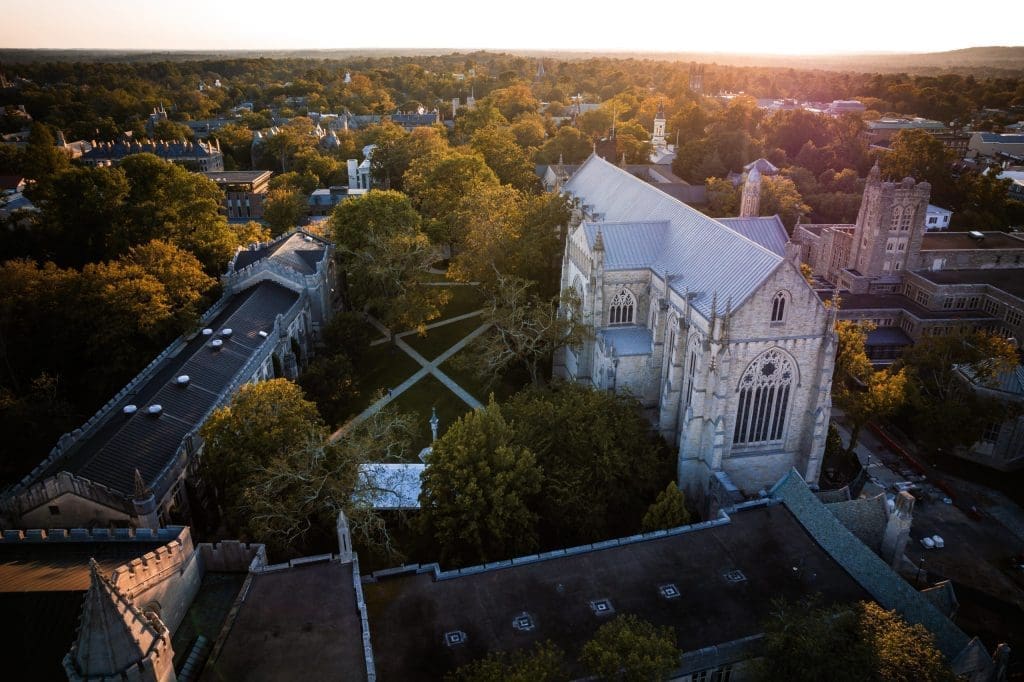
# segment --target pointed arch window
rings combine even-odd
[[[897,230],[901,222],[903,212],[903,208],[901,206],[897,206],[893,208],[890,230]]]
[[[739,445],[747,445],[777,442],[783,439],[795,372],[795,365],[787,354],[777,347],[763,353],[753,360],[742,375],[737,389],[740,395],[737,412],[733,443]]]
[[[771,323],[779,323],[784,321],[785,319],[787,303],[787,296],[785,292],[779,290],[773,298],[772,304]]]
[[[633,324],[636,305],[635,299],[631,292],[626,289],[622,289],[611,299],[609,314],[609,325],[620,325]]]

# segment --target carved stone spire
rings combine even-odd
[[[95,559],[90,559],[90,586],[83,603],[77,638],[70,652],[64,657],[64,667],[69,679],[119,678],[128,671],[142,672],[136,679],[174,679],[166,676],[166,668],[171,666],[173,655],[166,630],[158,619],[152,621],[140,612],[110,580],[102,575]]]
[[[143,500],[151,496],[152,492],[148,488],[138,468],[136,468],[134,472],[134,482],[133,499],[139,500]]]

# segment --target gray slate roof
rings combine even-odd
[[[880,549],[887,523],[886,496],[882,494],[871,498],[861,498],[832,503],[827,505],[828,510],[849,530],[862,542],[876,552]]]
[[[606,343],[614,347],[618,356],[646,355],[652,352],[652,334],[648,328],[639,326],[626,326],[624,327],[610,327],[599,330],[598,334],[603,337]]]
[[[318,238],[300,230],[295,232],[286,238],[260,245],[252,249],[240,250],[229,268],[236,272],[264,258],[270,258],[280,262],[305,275],[310,275],[316,273],[316,266],[324,257],[326,247],[325,243]]]
[[[969,638],[924,596],[907,583],[880,558],[859,540],[818,500],[795,470],[791,470],[769,493],[772,498],[781,500],[822,548],[852,576],[883,608],[896,610],[908,623],[920,623],[935,636],[937,647],[950,662],[968,646]]]
[[[272,332],[276,315],[287,313],[299,298],[298,294],[270,281],[264,281],[237,295],[230,308],[210,324],[216,333],[227,327],[234,331],[220,351],[210,348],[209,338],[199,335],[123,402],[137,405],[138,411],[129,418],[115,413],[109,421],[66,456],[55,462],[42,474],[41,479],[66,470],[129,496],[133,493],[135,468],[140,471],[145,482],[150,485],[173,459],[184,437],[201,423],[207,412],[215,406],[218,397],[261,345],[274,342],[259,336],[259,331]],[[162,405],[161,417],[146,415],[146,408],[155,404]],[[190,381],[185,387],[174,384],[175,377],[188,374]]]
[[[722,224],[778,255],[785,257],[785,245],[789,240],[789,236],[778,215],[774,215],[769,217],[725,218],[718,219]]]
[[[696,293],[691,305],[706,318],[710,316],[713,293],[718,292],[718,313],[724,312],[728,300],[735,309],[752,294],[783,260],[780,256],[753,242],[717,221],[682,203],[614,165],[592,155],[565,185],[565,189],[609,223],[620,223],[614,242],[605,235],[606,269],[613,261],[618,269],[636,269],[648,267],[660,276],[667,272],[670,286],[677,294]],[[598,225],[584,225],[591,247]],[[600,223],[602,234],[610,228],[607,224]],[[642,258],[634,268],[626,265]]]

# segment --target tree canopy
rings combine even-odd
[[[672,628],[656,626],[634,615],[624,614],[601,626],[592,639],[585,644],[581,652],[580,659],[584,666],[603,680],[627,682],[648,682],[662,679],[679,666],[681,653],[676,644],[676,636]]]

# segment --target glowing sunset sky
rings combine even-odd
[[[810,54],[865,52],[930,52],[985,45],[1014,45],[1023,42],[1019,23],[1008,16],[999,21],[968,13],[952,18],[941,3],[869,0],[842,3],[801,0],[722,0],[650,2],[570,2],[554,0],[453,0],[437,2],[399,0],[344,3],[223,0],[133,0],[24,0],[4,3],[0,48],[84,48],[170,50],[385,48],[519,49]]]

